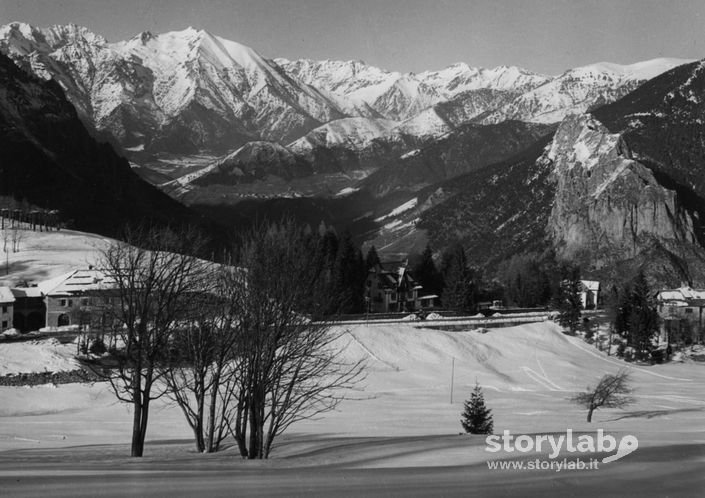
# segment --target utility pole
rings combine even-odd
[[[453,397],[454,377],[454,363],[455,359],[456,358],[452,357],[451,380],[450,389],[450,403],[452,406],[453,402]]]

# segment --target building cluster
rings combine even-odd
[[[114,281],[103,271],[91,267],[72,271],[53,279],[36,284],[12,288],[0,286],[0,332],[14,328],[21,332],[35,331],[46,327],[51,328],[70,326],[100,326],[105,317],[104,310],[114,296]],[[367,311],[373,313],[410,312],[433,309],[439,305],[439,295],[423,293],[423,286],[415,279],[406,262],[387,262],[377,264],[369,270],[365,285],[365,299]],[[656,293],[657,310],[661,320],[661,341],[677,337],[689,343],[700,343],[705,341],[705,289],[693,289],[687,285],[676,289],[665,289]],[[582,280],[580,297],[583,309],[593,309],[601,306],[600,282]]]
[[[0,332],[12,328],[23,332],[34,331],[46,327],[54,328],[72,325],[93,325],[101,316],[100,310],[109,299],[113,288],[112,281],[104,272],[93,268],[75,270],[56,278],[33,285],[12,288],[0,287]]]

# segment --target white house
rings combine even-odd
[[[580,296],[583,309],[595,309],[599,303],[600,284],[599,281],[581,280],[581,291]]]

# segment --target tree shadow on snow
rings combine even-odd
[[[705,411],[705,408],[701,407],[699,408],[690,408],[674,409],[670,410],[666,409],[660,410],[648,410],[630,411],[619,417],[606,420],[609,421],[617,421],[630,418],[644,418],[651,419],[657,417],[675,414],[677,413],[698,412]]]

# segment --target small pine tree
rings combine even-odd
[[[491,414],[491,410],[486,407],[483,394],[480,386],[477,382],[470,399],[465,401],[464,406],[464,410],[462,414],[461,425],[466,432],[472,434],[491,434],[493,430],[493,419]]]

